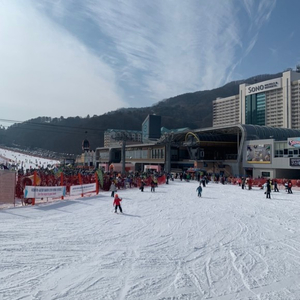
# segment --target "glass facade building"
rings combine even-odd
[[[246,124],[260,125],[263,126],[265,125],[266,107],[266,98],[265,93],[257,93],[259,94],[254,94],[246,96],[245,101],[245,110]]]
[[[255,79],[253,84],[243,83],[239,85],[239,94],[224,98],[218,98],[213,101],[213,127],[224,126],[236,124],[250,124],[262,126],[267,126],[279,128],[287,128],[300,129],[300,66],[297,71],[287,70],[280,74],[275,74],[276,78],[269,79],[265,74]]]

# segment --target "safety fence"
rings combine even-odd
[[[44,195],[39,191],[44,191],[46,196],[49,192],[49,195],[55,195],[52,199],[57,197],[57,189],[52,187],[65,187],[64,193],[62,195],[62,200],[65,195],[71,195],[73,191],[77,188],[83,192],[79,193],[83,196],[85,190],[90,193],[92,189],[88,189],[91,185],[96,183],[94,190],[97,194],[102,191],[109,191],[113,180],[117,189],[135,188],[141,186],[142,179],[145,185],[146,186],[150,186],[153,176],[136,177],[134,176],[122,177],[120,176],[116,177],[111,174],[104,174],[101,172],[96,172],[88,174],[83,174],[79,173],[75,175],[67,175],[62,172],[59,174],[47,174],[40,171],[34,171],[33,174],[29,174],[25,175],[19,174],[17,176],[15,191],[15,197],[24,200],[25,203],[31,204],[35,204],[35,198],[32,197],[33,192],[37,194]],[[166,180],[165,174],[154,178],[157,184],[164,184]],[[30,198],[29,202],[26,198]],[[34,190],[33,187],[37,187]]]
[[[276,180],[278,186],[280,187],[280,186],[284,187],[288,182],[289,181],[291,181],[293,187],[300,187],[300,180],[296,179],[288,180],[290,179],[272,179],[273,184]],[[246,185],[248,185],[250,183],[252,187],[260,187],[260,188],[265,184],[268,179],[264,178],[257,178],[259,179],[254,179],[246,180]],[[241,184],[241,178],[227,178],[226,181],[227,183],[234,184]]]

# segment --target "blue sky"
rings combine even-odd
[[[300,32],[298,13],[300,9],[300,1],[294,0],[142,0],[0,0],[0,119],[18,120],[23,121],[40,116],[59,117],[91,116],[98,115],[124,107],[148,107],[164,99],[181,94],[220,87],[230,81],[244,79],[255,75],[277,73],[289,68],[294,68],[300,61]]]

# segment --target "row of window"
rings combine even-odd
[[[297,149],[285,149],[281,150],[275,150],[275,153],[274,157],[300,157],[299,152],[299,150]]]
[[[149,150],[145,149],[126,150],[126,158],[129,159],[164,159],[165,155],[165,151],[164,148],[160,148],[156,149],[151,149],[150,156],[149,158]]]
[[[292,148],[287,148],[287,142],[276,142],[274,145],[274,151],[275,149],[274,157],[299,157],[300,153],[300,149]]]

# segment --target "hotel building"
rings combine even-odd
[[[219,98],[213,101],[213,127],[241,124],[248,124],[281,128],[300,129],[300,68],[298,67],[297,71],[289,70],[282,73],[282,77],[275,78],[270,80],[260,82],[250,85],[244,83],[239,85],[239,95],[235,95],[227,98]]]

